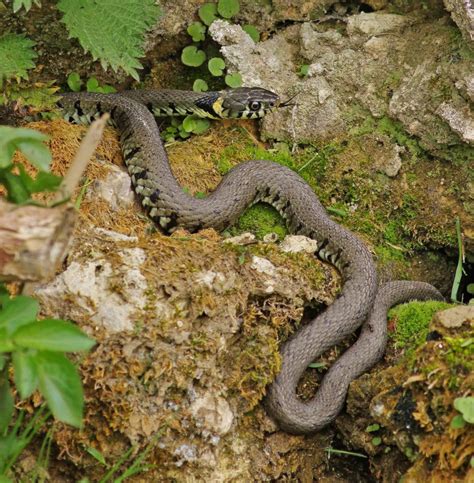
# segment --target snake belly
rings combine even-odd
[[[360,239],[348,230],[331,220],[313,191],[299,175],[287,168],[269,161],[253,160],[238,165],[225,175],[216,190],[204,199],[197,199],[184,192],[173,175],[153,114],[199,114],[196,104],[199,95],[191,91],[129,91],[121,94],[65,93],[57,105],[63,110],[66,119],[78,123],[86,123],[107,111],[119,132],[124,157],[135,191],[152,220],[164,231],[169,233],[180,226],[192,232],[209,227],[221,230],[233,224],[247,207],[259,201],[272,205],[286,221],[290,232],[310,237],[317,242],[316,256],[336,266],[342,276],[344,284],[340,295],[327,309],[293,335],[281,348],[282,369],[268,389],[264,402],[269,413],[285,431],[297,434],[313,432],[330,423],[342,409],[350,382],[371,367],[383,354],[386,343],[386,315],[388,306],[413,299],[442,299],[441,294],[431,285],[420,282],[392,282],[379,289],[375,264],[370,251]],[[297,384],[308,365],[327,350],[355,331],[365,322],[359,339],[329,370],[315,396],[311,400],[303,402],[296,395]]]

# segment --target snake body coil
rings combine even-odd
[[[58,104],[65,112],[65,117],[73,122],[87,122],[105,112],[110,112],[112,120],[119,130],[124,157],[136,192],[151,218],[167,233],[179,226],[194,232],[207,227],[213,227],[219,230],[231,225],[248,206],[261,200],[275,207],[283,217],[292,233],[305,235],[317,241],[316,255],[336,266],[343,276],[344,284],[341,294],[324,312],[302,328],[282,348],[282,370],[269,388],[265,402],[270,413],[287,432],[308,433],[319,429],[331,422],[342,408],[349,383],[375,363],[383,353],[386,341],[386,311],[393,304],[412,299],[441,299],[439,292],[430,285],[419,282],[392,282],[379,290],[375,265],[369,250],[361,240],[330,218],[312,190],[295,172],[269,161],[255,160],[238,165],[225,176],[215,191],[204,199],[196,199],[184,192],[173,175],[153,115],[196,114],[213,118],[226,117],[260,117],[278,104],[278,96],[268,91],[255,88],[226,92],[198,93],[183,91],[131,91],[114,95],[79,93],[65,94]],[[326,375],[315,397],[311,401],[303,402],[296,397],[296,386],[307,366],[325,351],[356,330],[370,314],[370,318],[365,323],[358,342],[342,356]]]

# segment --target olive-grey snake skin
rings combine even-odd
[[[386,314],[389,307],[397,303],[414,299],[442,299],[441,294],[431,285],[420,282],[391,282],[379,289],[375,264],[367,247],[358,237],[330,219],[312,189],[294,171],[269,161],[255,160],[239,164],[225,176],[215,191],[203,199],[196,199],[184,192],[174,177],[153,115],[175,115],[196,114],[209,117],[260,117],[279,104],[278,97],[265,89],[241,89],[230,91],[202,93],[183,91],[129,91],[119,94],[65,93],[58,104],[71,122],[87,122],[104,112],[109,112],[119,132],[124,156],[135,190],[150,217],[167,233],[179,226],[193,232],[206,227],[213,227],[220,230],[232,224],[249,205],[262,200],[275,207],[286,221],[291,232],[312,237],[318,245],[315,255],[335,265],[343,276],[344,285],[340,295],[325,311],[299,330],[281,349],[282,369],[268,390],[265,402],[268,411],[279,423],[282,429],[292,433],[308,433],[319,429],[331,422],[342,409],[350,382],[367,370],[382,357],[386,343]],[[314,398],[305,402],[298,400],[296,386],[306,367],[325,351],[364,324],[357,342],[339,358],[327,373]]]

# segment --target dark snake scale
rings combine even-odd
[[[254,160],[239,164],[225,176],[215,191],[203,199],[196,199],[184,192],[172,173],[154,116],[194,114],[212,118],[258,118],[282,104],[275,93],[258,88],[243,88],[230,91],[199,93],[187,91],[129,91],[119,94],[65,93],[57,105],[63,110],[65,118],[72,122],[85,123],[107,111],[119,132],[124,157],[135,190],[148,214],[163,231],[169,233],[179,226],[193,232],[211,226],[219,231],[232,224],[249,205],[261,201],[274,206],[283,217],[292,233],[305,235],[317,241],[316,256],[336,266],[342,275],[344,284],[340,295],[325,311],[299,330],[281,349],[282,369],[268,389],[264,404],[270,415],[277,420],[281,428],[292,433],[307,433],[315,431],[330,423],[342,409],[350,382],[367,370],[382,357],[386,343],[386,314],[391,305],[410,300],[442,299],[441,294],[429,284],[420,282],[391,282],[379,288],[375,264],[367,247],[358,237],[330,219],[313,191],[299,175],[287,168],[268,161]],[[307,366],[327,350],[362,326],[362,331],[356,343],[339,358],[326,374],[314,398],[303,403],[296,395],[296,386]]]

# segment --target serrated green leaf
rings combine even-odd
[[[242,78],[240,73],[237,72],[233,74],[227,74],[225,77],[225,82],[229,87],[234,88],[240,87],[242,84]]]
[[[187,29],[188,34],[192,37],[193,42],[198,42],[204,40],[205,38],[206,27],[200,22],[193,22]]]
[[[181,60],[185,65],[194,67],[198,67],[203,64],[206,59],[206,53],[202,50],[198,50],[196,46],[192,45],[184,48],[181,55]]]
[[[218,57],[213,57],[215,58],[211,58],[208,62],[208,68],[212,75],[217,77],[218,76],[222,76],[225,68],[225,63],[223,59]]]
[[[4,373],[0,375],[0,436],[7,429],[10,422],[12,418],[14,407],[14,402],[9,383],[7,378]]]
[[[259,42],[260,38],[260,34],[256,27],[252,25],[248,24],[243,26],[242,27],[242,28],[252,39],[255,43]]]
[[[39,384],[39,390],[46,400],[49,408],[56,419],[76,427],[81,427],[82,423],[83,403],[83,391],[81,382],[76,368],[62,353],[45,351],[39,352],[34,356],[37,369]]]
[[[19,295],[5,302],[0,313],[0,327],[4,327],[7,331],[7,335],[11,336],[15,332],[21,327],[30,323],[36,319],[39,308],[38,302],[34,299],[30,297]]]
[[[100,61],[105,70],[109,65],[115,72],[120,68],[137,80],[139,79],[137,69],[143,68],[137,59],[144,56],[143,46],[145,33],[155,24],[161,12],[154,0],[94,0],[59,0],[58,9],[64,13],[62,20],[65,24],[70,36],[78,39],[84,50],[91,53],[92,57]]]
[[[82,84],[82,81],[79,74],[76,72],[72,72],[68,77],[67,79],[67,83],[72,92],[79,92]]]
[[[198,92],[204,92],[208,90],[208,84],[202,79],[196,79],[193,84],[193,91]]]
[[[21,105],[28,105],[29,107],[33,107],[39,110],[55,107],[57,101],[59,100],[60,96],[54,94],[59,90],[58,86],[53,85],[54,80],[49,82],[37,83],[32,86],[14,85],[10,85],[6,91],[6,94],[9,101],[16,101]]]
[[[238,0],[219,0],[217,6],[217,10],[219,14],[223,17],[227,19],[231,18],[237,14],[240,10],[240,5]]]
[[[11,34],[6,34],[0,38],[0,87],[4,79],[21,78],[28,79],[27,70],[35,67],[34,59],[38,56],[33,49],[35,43],[23,35]]]
[[[12,354],[14,373],[14,381],[22,399],[28,398],[35,390],[38,384],[38,380],[35,363],[34,355],[28,351],[15,350]]]
[[[23,326],[12,335],[13,342],[18,346],[26,348],[41,350],[65,352],[81,351],[88,350],[95,345],[95,341],[86,336],[78,327],[71,323],[63,320],[49,319],[43,319]]]
[[[205,25],[210,26],[215,19],[216,19],[217,11],[217,7],[215,3],[205,3],[199,8],[198,15]]]

